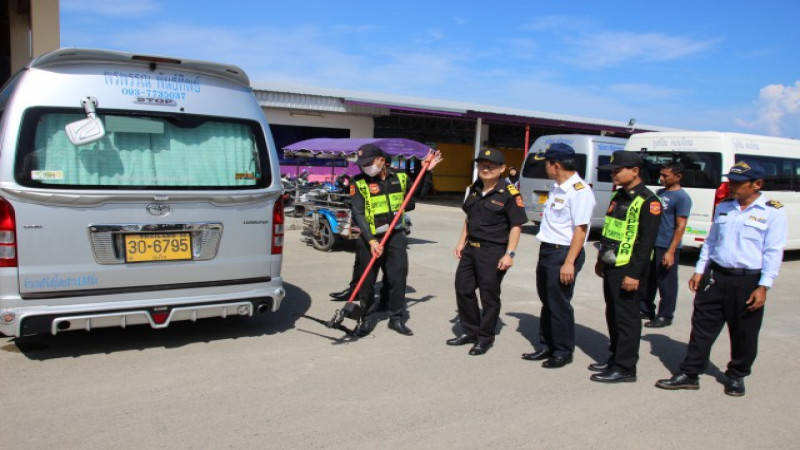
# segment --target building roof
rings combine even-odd
[[[252,86],[262,106],[317,111],[323,111],[371,115],[385,115],[404,112],[473,119],[481,119],[491,122],[561,127],[580,125],[582,128],[618,132],[631,132],[628,121],[619,121],[568,115],[490,105],[447,100],[401,96],[392,94],[365,92],[274,82],[252,82]],[[635,131],[678,131],[680,129],[636,123]]]

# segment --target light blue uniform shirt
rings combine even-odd
[[[550,190],[539,231],[536,236],[539,241],[547,243],[569,246],[576,226],[587,225],[587,234],[584,245],[588,237],[593,209],[596,201],[591,188],[575,173],[561,184],[554,183]]]
[[[725,268],[746,269],[761,269],[760,285],[770,287],[778,274],[787,237],[787,217],[782,205],[776,207],[769,204],[766,197],[762,194],[742,212],[739,202],[735,200],[724,201],[717,206],[709,235],[701,249],[700,256],[695,269],[695,273],[703,273],[710,259]]]

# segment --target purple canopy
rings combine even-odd
[[[292,158],[312,157],[317,158],[354,158],[359,147],[367,143],[375,144],[391,157],[401,156],[407,159],[415,158],[422,159],[428,154],[429,147],[419,142],[403,138],[314,138],[291,144],[283,148],[285,157]]]

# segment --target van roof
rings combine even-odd
[[[35,58],[28,64],[27,68],[42,68],[47,66],[83,63],[101,63],[135,65],[149,67],[152,63],[174,67],[178,66],[193,71],[200,72],[227,79],[250,87],[249,79],[244,70],[237,66],[204,61],[160,56],[130,53],[100,49],[78,48],[64,48],[44,54]]]

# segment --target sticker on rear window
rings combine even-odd
[[[63,171],[53,171],[39,170],[31,171],[31,180],[63,180],[64,178]]]

